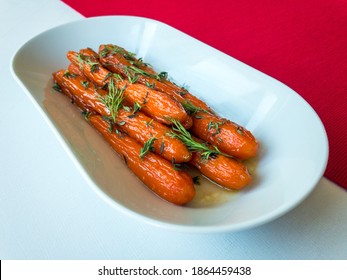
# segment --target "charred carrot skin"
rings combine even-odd
[[[251,183],[252,178],[248,171],[247,167],[241,162],[232,158],[227,157],[222,155],[218,155],[214,157],[207,159],[202,158],[200,152],[194,152],[192,158],[192,159],[189,163],[196,167],[201,173],[211,180],[215,182],[221,186],[228,189],[235,190],[239,190],[245,187]]]
[[[167,136],[171,130],[166,126],[139,112],[135,112],[131,109],[127,110],[120,108],[118,112],[115,123],[119,125],[119,129],[123,131],[143,145],[152,138],[156,139],[153,143],[153,151],[170,161],[178,163],[186,162],[191,159],[191,154],[185,145],[180,140]],[[104,116],[110,117],[110,113],[106,107],[105,104],[100,101],[100,97],[107,95],[106,91],[95,88],[93,84],[85,85],[86,80],[79,76],[67,75],[67,71],[62,70],[53,74],[53,78],[67,95],[75,100],[78,106],[82,108],[82,111],[89,107],[88,111],[93,110]]]
[[[153,70],[150,66],[137,59],[124,49],[115,45],[107,44],[109,45],[100,45],[99,50],[99,59],[102,65],[114,73],[117,73],[128,79],[129,76],[136,77],[137,82],[161,92],[163,92],[173,97],[179,102],[183,104],[189,102],[195,106],[208,111],[212,111],[207,104],[193,95],[187,90],[173,83]]]
[[[243,127],[238,125],[235,123],[204,111],[198,111],[193,117],[194,121],[190,130],[197,136],[215,146],[221,151],[227,154],[243,160],[257,156],[258,148],[258,143],[252,133]]]
[[[164,124],[170,124],[170,119],[175,119],[181,122],[187,128],[193,124],[191,118],[185,111],[181,104],[162,93],[149,88],[140,84],[133,84],[127,81],[116,79],[114,79],[118,88],[124,88],[125,102],[133,106],[137,103],[141,106],[142,111],[156,120]],[[99,86],[103,87],[107,85],[113,73],[101,66],[101,65],[95,57],[92,50],[88,49],[82,49],[79,54],[70,50],[67,54],[68,59],[73,63],[79,66],[85,75]],[[81,54],[82,56],[82,62],[81,59]]]
[[[135,140],[124,134],[110,133],[109,128],[109,124],[99,116],[91,116],[89,120],[92,125],[98,130],[113,148],[125,161],[129,168],[141,181],[160,197],[176,205],[183,205],[191,201],[195,195],[195,190],[192,179],[188,174],[182,171],[178,171],[173,168],[172,164],[156,154],[150,153],[146,154],[143,159],[139,157],[141,147]]]

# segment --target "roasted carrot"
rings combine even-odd
[[[75,75],[77,74],[72,74],[65,70],[60,70],[52,74],[54,81],[58,84],[65,94],[72,98],[76,98],[74,99],[79,101],[77,102],[83,103],[84,107],[90,108],[102,115],[106,116],[110,114],[109,110],[107,108],[104,103],[100,100],[100,96],[97,92],[94,84],[85,79],[80,76]]]
[[[163,92],[171,96],[184,105],[185,103],[189,102],[195,106],[208,111],[211,111],[207,104],[193,95],[186,89],[175,84],[167,79],[167,73],[163,72],[159,73],[155,72],[149,65],[136,58],[134,54],[128,53],[125,49],[115,45],[107,44],[109,45],[100,45],[99,50],[99,59],[102,65],[114,73],[122,75],[123,77],[132,79],[139,83],[145,85],[158,91]]]
[[[252,133],[245,128],[229,120],[220,117],[205,111],[197,111],[193,117],[193,125],[190,130],[198,137],[212,144],[225,153],[243,160],[256,156],[258,151],[258,143]]]
[[[191,158],[191,154],[185,145],[179,140],[168,136],[171,130],[166,126],[160,123],[155,121],[149,117],[139,112],[135,113],[127,111],[123,109],[119,111],[117,117],[117,123],[121,125],[121,129],[125,132],[131,137],[135,139],[143,145],[154,138],[152,147],[154,152],[160,155],[164,158],[170,161],[177,163],[188,162]]]
[[[152,147],[154,151],[170,161],[173,161],[177,163],[186,162],[191,159],[191,154],[185,145],[179,140],[168,136],[171,130],[166,126],[145,115],[140,112],[128,107],[124,110],[121,106],[116,113],[114,111],[114,120],[111,119],[112,113],[105,103],[102,102],[109,93],[101,89],[96,89],[93,84],[89,84],[86,80],[79,76],[69,74],[64,69],[53,74],[53,78],[67,95],[75,100],[77,105],[82,104],[82,108],[91,108],[100,114],[105,117],[110,117],[110,120],[119,125],[121,130],[125,132],[131,137],[135,139],[143,145],[152,139],[153,143]]]
[[[71,73],[82,77],[86,79],[87,79],[87,78],[82,71],[76,64],[70,63],[67,69],[69,73]]]
[[[158,121],[165,124],[170,124],[170,119],[175,119],[180,121],[187,128],[192,125],[191,117],[187,114],[182,105],[165,94],[161,92],[153,90],[144,85],[132,83],[128,81],[118,79],[113,77],[111,72],[101,66],[101,65],[92,53],[93,51],[89,49],[82,49],[79,54],[70,50],[67,55],[68,59],[73,63],[79,66],[87,77],[98,85],[103,87],[107,85],[112,78],[118,88],[124,88],[125,101],[133,107],[136,103],[141,106],[141,110],[146,114]],[[91,54],[87,57],[86,53]]]
[[[110,71],[103,67],[101,65],[95,58],[94,56],[88,56],[72,51],[68,51],[67,53],[67,57],[71,63],[75,64],[82,71],[85,76],[96,84],[101,87],[105,86],[109,80],[109,77],[113,75]]]
[[[168,201],[174,204],[183,205],[192,200],[195,194],[195,191],[192,179],[186,172],[175,170],[172,164],[156,154],[149,152],[141,158],[141,147],[135,140],[124,134],[112,132],[109,131],[109,125],[107,121],[103,120],[101,116],[92,115],[89,119],[90,123],[98,130],[113,148],[124,160],[127,165],[136,176],[148,187],[159,196]]]
[[[197,167],[200,172],[213,181],[226,188],[233,189],[241,189],[251,182],[251,177],[245,165],[240,161],[225,154],[215,147],[194,136],[188,131],[178,122],[174,120],[172,131],[170,134],[171,136],[181,140],[193,154],[192,160],[189,163]]]
[[[215,182],[221,186],[228,189],[239,190],[250,184],[252,178],[248,171],[247,167],[241,162],[235,159],[227,157],[223,155],[218,155],[211,157],[208,159],[204,159],[201,152],[194,152],[192,158],[192,159],[189,163],[196,167],[201,173],[211,180]]]

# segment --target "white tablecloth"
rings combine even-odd
[[[347,192],[323,177],[311,195],[294,210],[274,221],[256,228],[232,233],[214,234],[189,234],[176,232],[154,227],[131,218],[108,205],[88,186],[41,116],[10,74],[10,60],[17,48],[33,36],[56,25],[82,18],[79,14],[58,0],[38,0],[34,1],[0,0],[0,16],[2,23],[0,27],[1,48],[0,55],[0,69],[2,114],[0,120],[0,259],[347,259]]]

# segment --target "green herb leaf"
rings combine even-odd
[[[89,88],[89,82],[87,81],[81,81],[82,86],[87,89]]]
[[[203,112],[208,113],[208,111],[199,107],[198,107],[191,103],[191,101],[187,100],[186,101],[181,103],[181,104],[185,110],[189,115],[194,115],[198,113],[199,112]]]
[[[155,141],[158,139],[153,137],[151,138],[146,142],[142,148],[141,148],[139,157],[142,159],[143,159],[146,154],[154,150],[153,143],[154,145],[154,141]]]
[[[191,179],[193,179],[193,183],[197,185],[200,185],[200,176],[195,176]]]
[[[63,92],[62,89],[58,83],[54,83],[52,87],[55,91],[57,91],[61,93]]]
[[[141,109],[141,105],[138,104],[138,102],[135,102],[133,108],[133,114],[134,114],[140,110]]]
[[[91,114],[89,111],[84,111],[83,110],[82,115],[85,119],[86,120],[88,121]]]
[[[183,126],[179,121],[172,119],[171,121],[173,125],[172,130],[174,130],[168,134],[172,137],[173,137],[177,138],[183,142],[191,152],[201,152],[201,156],[202,158],[207,160],[210,158],[214,158],[219,154],[230,157],[230,156],[223,153],[219,151],[217,147],[213,146],[214,149],[211,148],[204,143],[197,142],[191,135]]]
[[[168,73],[166,72],[162,72],[158,74],[153,74],[132,65],[125,68],[125,71],[127,75],[132,77],[136,75],[136,74],[145,76],[153,78],[160,81],[160,80],[167,79]]]
[[[66,70],[64,74],[62,75],[65,77],[70,78],[74,78],[78,75],[69,72],[69,71]]]
[[[124,93],[125,88],[121,89],[120,88],[116,88],[113,79],[110,79],[110,81],[108,87],[108,94],[99,98],[99,99],[106,107],[109,110],[111,119],[115,124],[118,111],[122,106],[122,103],[124,99],[125,98],[123,93]]]
[[[99,62],[95,61],[92,61],[91,57],[81,54],[78,53],[76,56],[80,64],[86,64],[90,65],[91,69],[92,74],[93,73],[97,71],[98,71],[99,66]]]
[[[151,88],[152,89],[156,88],[155,87],[155,82],[152,83],[152,84],[147,81],[145,83],[147,87]]]
[[[212,134],[215,135],[216,135],[220,133],[220,126],[224,124],[224,122],[217,122],[215,123],[211,121],[208,124],[208,130],[214,129],[216,131]]]

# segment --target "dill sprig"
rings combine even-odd
[[[90,56],[87,56],[83,54],[77,53],[76,55],[77,59],[80,64],[86,64],[90,65],[91,69],[89,70],[93,73],[97,71],[99,67],[99,62],[92,61]]]
[[[136,58],[136,54],[130,52],[118,46],[114,45],[107,45],[101,50],[99,55],[102,57],[106,57],[109,54],[114,54],[118,53],[128,60],[134,61],[138,60]]]
[[[181,103],[181,104],[186,112],[190,115],[194,115],[198,113],[199,112],[203,112],[208,113],[208,111],[199,107],[194,105],[191,101],[187,100]]]
[[[61,93],[63,92],[62,89],[59,84],[55,82],[52,87],[55,91],[57,91]]]
[[[154,149],[153,144],[155,143],[153,142],[157,140],[158,139],[153,137],[149,139],[144,145],[141,149],[140,152],[139,156],[142,160],[146,154],[153,151]]]
[[[133,66],[127,66],[125,69],[126,73],[129,75],[131,72],[131,76],[141,75],[144,76],[150,77],[160,81],[168,78],[168,73],[166,72],[161,72],[158,74],[153,74],[132,65]]]
[[[201,152],[201,158],[204,159],[208,160],[210,158],[214,158],[218,155],[230,156],[219,151],[219,149],[215,146],[211,146],[214,148],[213,149],[209,147],[206,143],[201,143],[194,140],[190,133],[186,130],[180,122],[174,119],[171,120],[171,121],[173,125],[172,130],[172,132],[169,132],[169,136],[177,138],[183,142],[191,152]]]
[[[114,80],[110,78],[110,81],[108,85],[108,92],[105,96],[101,96],[99,99],[106,107],[109,110],[111,119],[114,123],[116,122],[116,118],[118,113],[118,111],[121,107],[124,99],[124,92],[125,88],[120,89],[120,88],[115,87]]]

